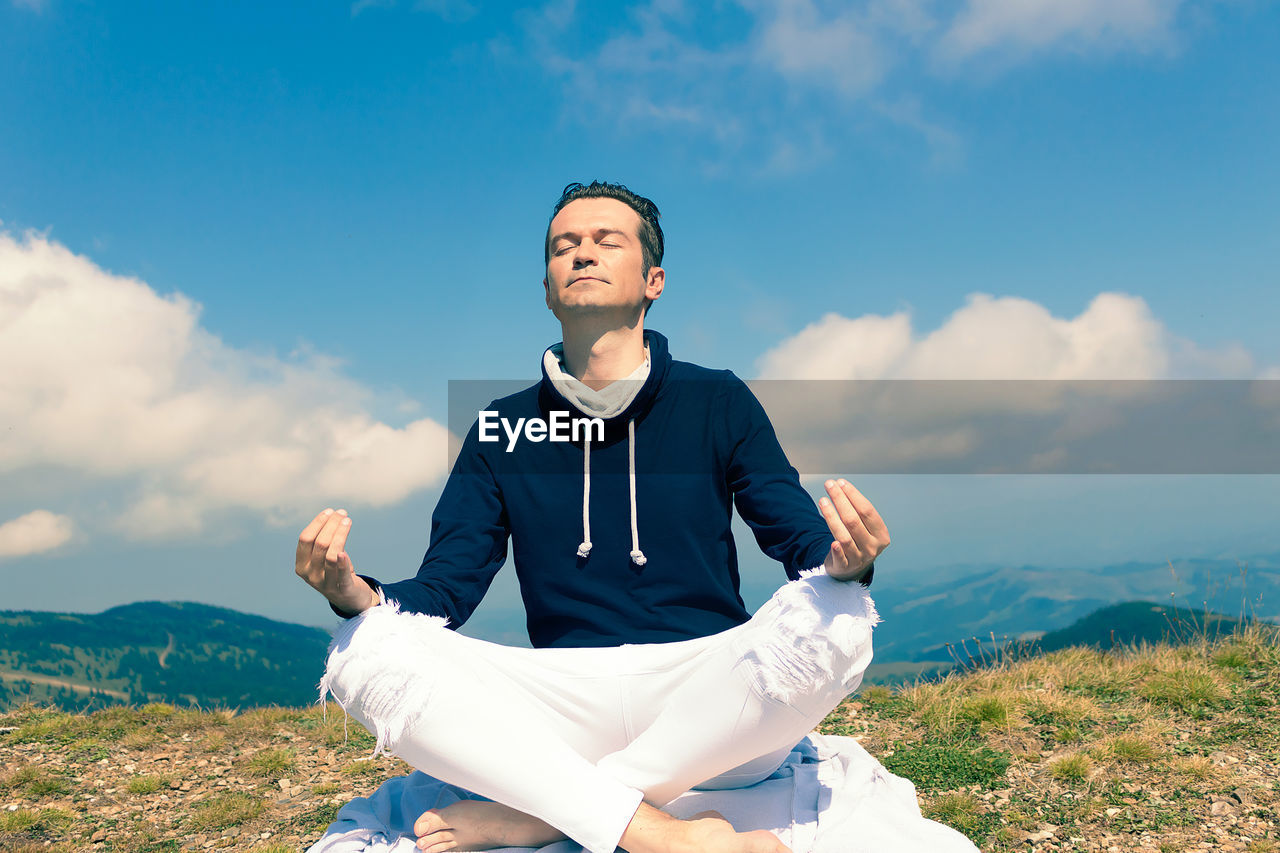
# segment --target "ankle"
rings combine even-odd
[[[634,815],[624,831],[618,846],[626,853],[674,853],[673,843],[680,833],[679,820],[642,801]]]
[[[627,853],[706,853],[709,848],[721,849],[727,840],[726,836],[736,835],[731,825],[719,815],[697,816],[688,820],[680,820],[643,803],[620,840],[619,847]]]

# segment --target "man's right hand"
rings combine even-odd
[[[355,574],[354,567],[344,547],[351,528],[351,520],[344,509],[326,509],[316,516],[299,536],[296,554],[295,572],[339,609],[351,613],[359,613],[379,603],[379,596],[366,582]]]

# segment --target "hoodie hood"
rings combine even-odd
[[[644,330],[644,342],[649,354],[649,373],[643,384],[628,404],[618,413],[602,419],[605,425],[605,444],[611,444],[628,436],[628,424],[632,421],[642,423],[645,416],[652,407],[669,372],[672,362],[666,337],[653,330]],[[566,411],[588,417],[595,417],[563,394],[548,371],[545,353],[542,368],[542,378],[538,394],[538,405],[545,418],[553,411]]]
[[[649,374],[650,368],[649,350],[645,348],[642,363],[626,377],[609,383],[599,390],[594,389],[565,371],[563,344],[557,342],[545,351],[542,363],[545,375],[550,379],[554,388],[583,414],[602,418],[610,418],[622,413],[636,396]]]

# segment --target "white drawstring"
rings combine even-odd
[[[633,418],[628,424],[629,440],[629,481],[632,546],[630,557],[633,563],[638,566],[646,565],[647,559],[639,547],[636,492],[635,451],[635,427]],[[583,541],[578,545],[577,556],[581,558],[588,557],[592,548],[590,537],[589,508],[590,490],[590,432],[588,431],[584,439],[583,509],[582,513],[583,523]]]
[[[643,566],[647,561],[639,546],[637,516],[636,490],[635,453],[634,443],[635,439],[635,430],[634,419],[631,419],[628,424],[629,436],[629,454],[630,496],[632,547],[630,554],[631,560],[638,566]]]
[[[590,475],[590,430],[586,429],[584,441],[584,474],[583,497],[583,540],[578,547],[577,554],[579,558],[587,558],[592,548],[592,543],[590,539],[589,511]]]

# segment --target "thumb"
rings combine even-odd
[[[354,575],[355,572],[353,564],[348,553],[344,551],[341,551],[338,556],[337,564],[344,573],[348,573]]]
[[[832,545],[823,564],[828,571],[834,569],[838,571],[842,571],[848,568],[849,562],[839,542],[832,542]]]

